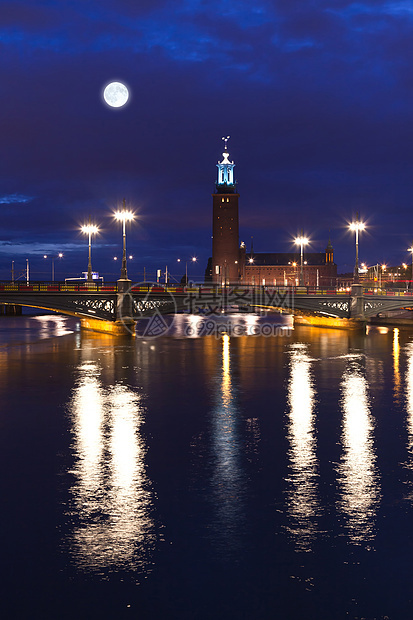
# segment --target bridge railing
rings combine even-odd
[[[379,295],[389,297],[413,297],[413,290],[404,288],[388,288],[370,287],[363,288],[363,295]]]
[[[4,282],[0,282],[0,292],[54,292],[84,292],[117,291],[117,283],[107,283],[103,284],[99,283],[86,283],[88,282],[66,284],[65,282],[16,282]]]
[[[348,296],[351,288],[325,287],[327,288],[303,286],[247,286],[237,285],[219,286],[208,283],[189,283],[187,287],[177,284],[147,283],[133,284],[133,292],[140,293],[150,292],[185,294],[190,293],[223,294],[231,292],[238,293],[266,292],[272,293],[317,296],[322,295],[330,295]],[[118,291],[117,282],[89,282],[85,281],[73,283],[34,281],[28,283],[23,281],[0,281],[0,292],[11,292],[66,293],[77,292],[86,293],[95,292],[102,293],[111,292],[115,293]],[[388,289],[370,286],[371,287],[363,287],[363,295],[376,295],[406,297],[413,297],[413,289]]]
[[[287,293],[313,295],[323,295],[348,294],[348,290],[343,289],[290,286],[269,286],[235,285],[219,286],[206,283],[190,283],[186,286],[175,284],[149,283],[132,284],[133,292],[142,292],[163,293],[167,292],[176,293],[200,292],[210,293],[214,292],[221,294],[225,292],[277,292],[281,294]],[[29,282],[19,281],[12,282],[8,281],[0,281],[0,292],[90,292],[118,292],[117,282],[92,282],[82,281],[73,283],[34,281]]]

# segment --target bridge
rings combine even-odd
[[[413,291],[366,288],[361,285],[354,285],[348,290],[312,288],[308,287],[269,287],[233,286],[221,287],[191,284],[187,287],[144,283],[133,284],[127,279],[112,283],[84,282],[79,283],[39,282],[28,283],[14,282],[0,282],[0,305],[33,307],[57,312],[80,318],[82,327],[96,330],[120,334],[133,332],[137,320],[157,314],[168,314],[182,312],[213,314],[232,307],[251,312],[257,308],[278,309],[295,314],[305,313],[320,316],[367,321],[372,317],[393,310],[413,308]]]

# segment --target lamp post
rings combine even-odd
[[[189,260],[191,261],[187,260],[185,262],[185,286],[187,286],[188,282],[188,262],[194,262],[193,263],[197,262],[197,258],[195,257],[193,257]],[[178,257],[177,262],[181,262],[181,259],[179,258]]]
[[[55,279],[55,271],[54,262],[54,258],[52,258],[52,281],[56,280]],[[60,258],[64,257],[63,256],[63,253],[59,253],[57,257]]]
[[[380,289],[382,285],[383,274],[386,270],[387,266],[384,264],[381,265],[380,276]]]
[[[410,288],[412,288],[413,286],[413,244],[412,247],[408,248],[408,251],[410,251],[412,256],[411,267],[411,277],[410,279],[411,283]]]
[[[303,260],[303,247],[309,243],[308,239],[301,234],[301,236],[295,239],[295,243],[300,246],[300,278],[299,282],[300,286],[304,286],[304,281]]]
[[[88,258],[88,262],[87,281],[90,282],[93,280],[92,275],[91,252],[91,240],[92,234],[97,234],[99,230],[97,226],[91,224],[89,216],[89,221],[88,225],[82,226],[81,230],[83,233],[88,235],[88,251],[89,249]]]
[[[354,272],[354,283],[357,284],[359,283],[359,262],[358,243],[359,231],[365,230],[365,224],[359,221],[357,216],[356,221],[351,223],[349,229],[355,232],[355,236],[356,256]]]
[[[125,210],[125,200],[123,200],[123,206],[122,211],[119,211],[114,214],[116,219],[122,222],[123,228],[123,251],[122,260],[121,275],[121,279],[127,280],[127,271],[126,248],[126,222],[134,220],[134,214],[130,211]]]
[[[55,270],[54,263],[55,257],[52,257],[51,260],[51,268],[52,282],[54,282],[55,278]],[[57,258],[61,258],[63,257],[63,253],[59,253],[57,256]],[[48,255],[44,255],[43,258],[46,259],[48,258]]]

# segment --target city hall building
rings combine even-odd
[[[297,286],[301,283],[307,286],[332,287],[336,285],[337,275],[337,267],[334,261],[333,248],[329,240],[324,252],[303,252],[303,266],[301,279],[301,251],[285,253],[270,252],[266,253],[256,253],[251,246],[250,253],[246,251],[245,243],[239,241],[239,196],[234,178],[234,162],[229,160],[229,153],[227,149],[227,138],[225,138],[225,147],[222,161],[217,163],[218,173],[216,191],[213,195],[213,227],[212,258],[208,261],[207,278],[217,284],[233,284],[275,286]]]

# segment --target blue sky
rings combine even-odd
[[[196,254],[199,260],[194,268],[201,277],[211,250],[211,212],[217,161],[222,151],[221,135],[230,135],[229,152],[235,161],[240,199],[240,236],[248,245],[253,235],[255,251],[290,251],[292,238],[302,228],[311,239],[313,251],[323,250],[330,234],[340,272],[353,270],[354,241],[346,226],[358,211],[369,227],[360,240],[360,256],[365,262],[395,264],[410,260],[407,249],[413,243],[412,182],[413,147],[412,112],[413,2],[349,2],[342,0],[282,0],[270,2],[188,1],[76,0],[51,1],[3,0],[0,4],[0,152],[0,277],[8,278],[12,259],[18,271],[30,260],[34,277],[48,277],[44,254],[64,253],[60,275],[77,275],[87,267],[87,244],[78,229],[90,216],[102,229],[93,246],[93,266],[109,278],[117,276],[113,257],[120,254],[121,232],[111,215],[124,197],[139,219],[128,231],[128,249],[134,257],[130,267],[131,278],[162,267],[180,275],[177,257],[183,261]],[[127,107],[111,110],[102,101],[102,88],[111,80],[125,81],[132,93]]]

